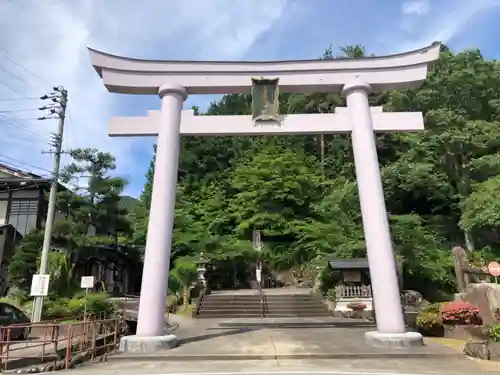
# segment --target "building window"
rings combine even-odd
[[[30,231],[36,228],[37,224],[38,210],[38,200],[12,200],[9,214],[8,223],[13,225],[19,233],[23,236]]]

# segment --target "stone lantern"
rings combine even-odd
[[[204,257],[204,253],[202,252],[201,251],[199,261],[196,261],[197,269],[197,281],[199,285],[203,288],[205,288],[206,284],[205,273],[207,269],[206,267],[209,263],[209,261],[205,258]]]

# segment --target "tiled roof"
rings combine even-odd
[[[8,177],[11,178],[40,178],[40,176],[26,171],[21,170],[5,164],[1,163],[0,164],[0,171],[7,174],[8,175],[12,175]]]
[[[365,269],[369,268],[368,262],[367,258],[356,258],[352,259],[330,259],[328,262],[331,269],[339,270],[342,269]]]

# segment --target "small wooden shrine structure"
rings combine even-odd
[[[352,302],[360,302],[367,305],[367,310],[373,310],[373,302],[369,269],[368,260],[365,258],[355,258],[353,259],[330,259],[328,262],[328,268],[337,282],[336,291],[336,305],[335,310],[340,311],[345,311],[349,310],[348,305]]]

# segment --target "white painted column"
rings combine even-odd
[[[187,97],[187,92],[185,88],[176,84],[164,84],[159,89],[159,95],[161,99],[161,112],[159,122],[159,132],[157,142],[156,158],[153,185],[143,272],[138,317],[137,336],[147,337],[164,335],[165,309],[169,271],[176,195],[176,191],[180,145],[180,132],[181,114],[183,103]]]
[[[357,182],[367,251],[377,324],[377,332],[381,334],[401,334],[405,332],[405,327],[399,291],[395,260],[392,245],[376,147],[373,125],[368,99],[370,85],[360,77],[356,77],[351,83],[345,85],[343,89],[352,123],[352,141]]]

